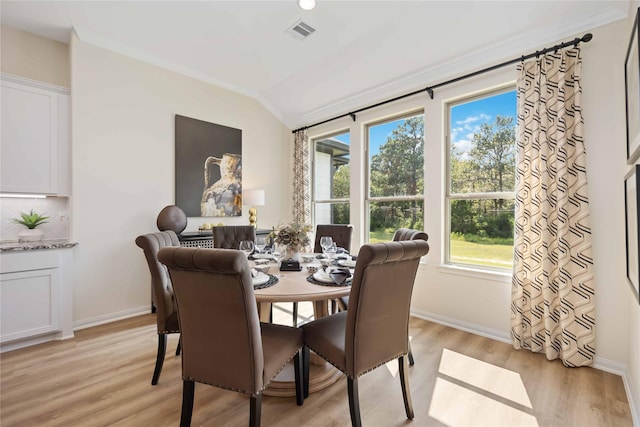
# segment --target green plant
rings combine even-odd
[[[15,222],[21,224],[25,226],[29,229],[34,229],[40,225],[47,222],[47,220],[49,217],[35,213],[31,210],[29,214],[21,212],[21,219],[15,218],[14,219]]]

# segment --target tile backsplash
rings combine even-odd
[[[70,237],[69,214],[69,199],[62,197],[48,197],[43,199],[19,198],[12,198],[2,197],[0,200],[0,241],[17,241],[20,231],[25,230],[24,226],[13,221],[14,218],[20,218],[21,212],[29,213],[32,209],[37,213],[45,215],[49,217],[48,222],[37,227],[44,232],[44,239],[67,239]]]

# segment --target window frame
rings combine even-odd
[[[340,203],[350,205],[351,199],[350,201],[351,194],[346,198],[316,199],[316,144],[322,140],[331,138],[338,135],[349,134],[350,136],[349,149],[349,165],[351,170],[351,159],[352,153],[351,132],[350,128],[341,128],[337,130],[315,136],[309,139],[310,147],[310,187],[311,221],[314,228],[318,225],[316,222],[316,205],[326,204],[330,205]],[[331,182],[331,187],[333,191],[333,182]]]
[[[499,86],[485,89],[469,95],[463,95],[443,102],[444,118],[443,132],[445,141],[444,182],[444,237],[443,241],[444,259],[444,266],[453,268],[474,270],[478,272],[487,272],[503,274],[511,269],[477,264],[451,261],[451,205],[453,200],[494,200],[498,199],[509,200],[515,200],[515,190],[508,192],[484,192],[462,193],[452,193],[451,154],[451,110],[455,106],[517,90],[515,83],[511,82]],[[516,112],[516,141],[517,145],[517,110]]]

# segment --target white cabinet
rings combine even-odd
[[[40,83],[3,75],[1,85],[1,117],[0,188],[1,192],[28,193],[66,196],[70,193],[69,106],[69,96],[67,90]]]
[[[71,249],[51,249],[47,250],[4,252],[0,255],[0,343],[1,351],[11,350],[46,341],[73,337],[72,302],[72,282],[71,271],[72,253]]]
[[[58,268],[2,274],[0,286],[1,308],[0,341],[5,342],[42,334],[59,331],[60,320],[59,311]]]

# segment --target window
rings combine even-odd
[[[390,241],[396,229],[402,227],[420,229],[424,229],[424,113],[407,116],[367,126],[368,195],[367,200],[368,212],[369,242]]]
[[[515,165],[516,92],[512,87],[455,102],[448,105],[449,136],[448,153],[448,185],[446,197],[448,228],[447,263],[511,270],[513,259]]]
[[[312,199],[314,224],[350,224],[349,204],[350,188],[350,133],[345,132],[328,137],[324,137],[313,140],[313,160]]]

